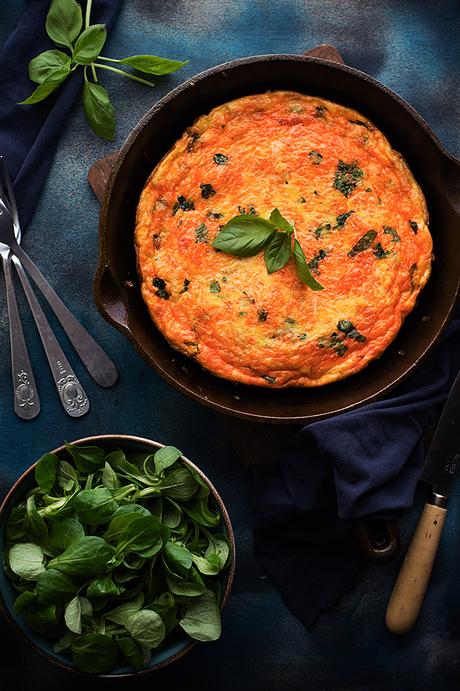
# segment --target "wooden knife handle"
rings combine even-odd
[[[413,627],[421,609],[437,551],[447,510],[429,503],[426,503],[394,587],[386,612],[386,624],[389,630],[396,634],[403,634],[407,632]]]

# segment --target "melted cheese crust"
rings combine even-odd
[[[432,245],[424,196],[402,157],[392,149],[384,135],[359,112],[328,101],[294,92],[279,91],[244,97],[217,107],[194,123],[154,169],[141,195],[137,213],[135,239],[143,298],[154,322],[173,347],[196,360],[214,374],[236,382],[268,387],[317,386],[348,377],[379,356],[395,337],[430,275]],[[243,211],[267,218],[275,207],[291,222],[315,277],[325,289],[316,293],[299,281],[292,259],[283,269],[268,275],[262,254],[242,259],[214,250],[211,244],[223,224]]]

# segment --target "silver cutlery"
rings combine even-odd
[[[7,246],[20,261],[44,296],[53,310],[83,363],[92,377],[100,386],[109,387],[115,384],[118,378],[118,373],[114,364],[102,349],[68,309],[55,292],[32,261],[17,242],[16,235],[20,240],[20,229],[16,205],[10,179],[3,158],[1,162],[3,175],[7,188],[7,192],[10,208],[0,196],[0,242]]]
[[[30,420],[36,417],[40,411],[40,403],[34,376],[25,340],[15,295],[11,269],[11,257],[9,248],[5,244],[0,244],[0,255],[4,271],[10,332],[11,361],[13,385],[14,405],[14,411],[21,419]]]
[[[81,384],[75,374],[61,347],[53,333],[44,313],[34,293],[23,267],[17,257],[13,257],[13,262],[25,293],[41,339],[59,397],[65,411],[72,417],[81,417],[87,413],[90,407],[89,400]]]

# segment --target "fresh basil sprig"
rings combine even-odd
[[[254,256],[264,249],[264,258],[267,271],[270,274],[283,268],[289,260],[293,256],[298,277],[305,284],[313,290],[318,291],[323,289],[322,285],[313,277],[308,267],[305,255],[297,238],[294,226],[285,219],[276,207],[271,213],[268,221],[256,215],[239,215],[234,217],[227,222],[217,235],[212,245],[216,249],[236,256],[245,257]],[[292,236],[294,236],[294,246],[292,249]]]
[[[84,75],[83,94],[83,106],[88,123],[95,134],[107,140],[113,140],[115,128],[115,111],[106,89],[98,83],[97,70],[108,70],[148,86],[154,86],[154,82],[142,78],[131,72],[114,67],[113,63],[126,65],[149,75],[165,75],[176,71],[188,63],[149,55],[135,55],[120,59],[116,59],[100,55],[107,38],[106,26],[102,24],[90,25],[90,17],[92,0],[86,0],[85,27],[82,32],[83,20],[81,5],[75,0],[52,0],[45,24],[47,34],[56,45],[69,51],[69,53],[55,49],[46,51],[36,56],[30,61],[28,69],[29,78],[38,85],[34,92],[19,104],[31,105],[42,101],[57,89],[74,72],[82,66]],[[92,82],[88,75],[88,67],[91,73]]]
[[[7,522],[4,569],[18,594],[14,605],[16,613],[23,613],[29,627],[56,640],[54,651],[72,656],[75,664],[82,672],[106,673],[118,663],[138,668],[147,665],[152,653],[178,626],[195,640],[206,641],[218,639],[221,629],[219,605],[223,586],[222,573],[232,558],[229,540],[217,531],[222,516],[213,503],[209,487],[194,470],[183,464],[180,451],[174,447],[163,447],[154,454],[126,452],[120,449],[109,452],[97,446],[76,446],[68,443],[62,455],[47,454],[40,459],[35,468],[36,485],[12,512]]]

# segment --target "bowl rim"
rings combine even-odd
[[[242,66],[249,66],[257,63],[284,62],[309,63],[323,66],[359,79],[367,87],[379,90],[405,112],[430,141],[440,159],[451,162],[460,173],[460,161],[448,152],[423,117],[403,98],[372,76],[351,66],[315,56],[286,53],[247,56],[215,65],[193,76],[167,93],[148,110],[131,130],[119,150],[108,178],[101,204],[99,219],[99,260],[94,282],[94,297],[98,310],[107,321],[129,339],[137,351],[154,371],[170,385],[200,404],[211,408],[217,412],[257,423],[286,424],[306,424],[335,415],[353,411],[383,398],[415,372],[419,366],[435,348],[451,318],[460,293],[460,280],[449,298],[449,306],[443,315],[442,320],[414,357],[394,373],[385,377],[383,382],[376,381],[375,386],[365,387],[365,391],[351,400],[341,401],[340,390],[336,393],[334,406],[326,405],[325,410],[304,412],[296,410],[284,414],[280,404],[271,412],[244,409],[232,400],[224,401],[212,400],[200,392],[200,387],[187,381],[165,368],[148,346],[134,334],[130,325],[131,319],[125,297],[119,290],[119,282],[122,277],[113,275],[108,251],[110,231],[109,216],[114,187],[128,155],[138,138],[158,112],[175,100],[177,96],[214,75]],[[107,271],[116,286],[117,297],[109,309],[103,298],[103,281]],[[242,383],[243,391],[251,389]],[[458,209],[454,209],[455,215],[459,217]],[[326,386],[335,386],[336,382]],[[113,311],[114,305],[118,314]]]
[[[47,660],[64,670],[69,671],[86,678],[130,678],[147,674],[162,668],[181,658],[193,648],[200,641],[191,639],[182,649],[153,666],[127,672],[119,673],[90,674],[81,671],[71,664],[67,664],[47,652],[28,636],[25,630],[19,626],[12,616],[0,588],[0,611],[14,632],[29,646]],[[220,510],[227,537],[229,541],[232,558],[230,563],[226,570],[226,580],[220,609],[221,613],[228,600],[234,579],[236,564],[236,546],[233,528],[227,509],[219,493],[214,485],[200,468],[182,454],[180,460],[186,465],[194,470],[207,484]],[[105,434],[83,437],[67,443],[78,445],[125,441],[158,450],[166,445],[151,439],[135,435],[119,434]],[[11,486],[0,505],[0,529],[1,531],[5,514],[22,483],[32,475],[39,459],[27,468]],[[44,452],[58,454],[65,450],[65,443],[51,451]]]

